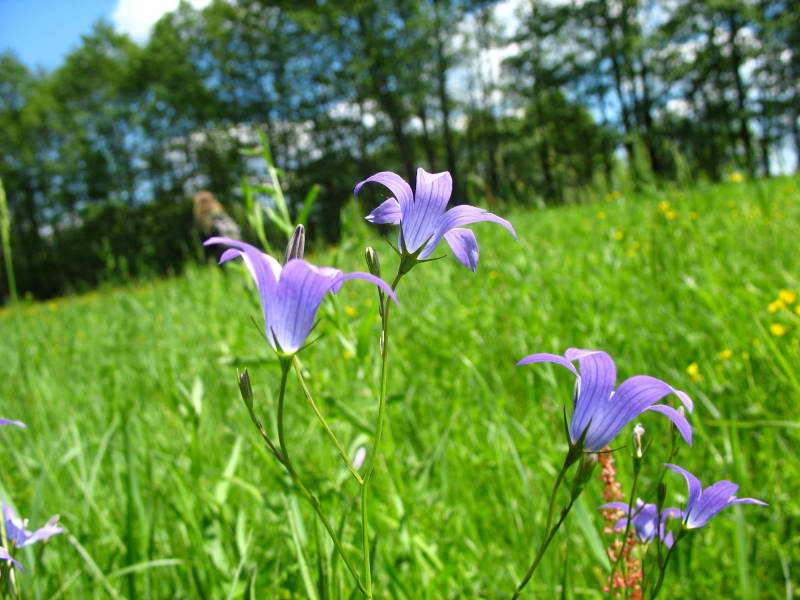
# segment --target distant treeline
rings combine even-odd
[[[454,174],[456,202],[541,204],[565,202],[593,185],[613,187],[621,171],[634,183],[721,178],[734,169],[761,176],[800,154],[800,0],[695,1],[585,0],[581,2],[445,0],[353,0],[346,2],[244,0],[215,2],[200,12],[186,4],[159,20],[146,44],[140,46],[101,21],[54,72],[32,71],[10,53],[0,54],[0,171],[8,196],[18,287],[41,297],[92,284],[114,272],[169,271],[195,253],[189,198],[198,188],[211,190],[234,215],[241,210],[241,177],[256,181],[264,174],[260,164],[240,149],[256,144],[258,127],[268,132],[276,165],[284,169],[288,196],[299,202],[313,182],[323,185],[310,227],[318,239],[337,241],[340,210],[356,181],[379,170],[392,169],[413,180],[416,166]]]

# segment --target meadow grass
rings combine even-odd
[[[791,598],[800,574],[798,419],[800,392],[800,315],[797,301],[768,312],[781,289],[800,292],[798,179],[784,179],[616,195],[588,204],[507,214],[521,235],[518,242],[493,224],[475,226],[483,256],[474,275],[450,258],[417,267],[400,285],[401,306],[394,312],[388,429],[370,493],[377,597],[402,599],[509,598],[541,538],[549,488],[566,450],[561,410],[571,400],[573,381],[567,370],[541,365],[515,368],[515,361],[533,351],[563,352],[569,346],[605,349],[616,359],[621,378],[640,373],[660,377],[694,397],[695,448],[681,447],[676,460],[708,484],[725,477],[741,484],[740,495],[765,499],[771,507],[733,506],[682,546],[667,578],[664,598]],[[0,312],[1,416],[26,421],[29,429],[4,428],[0,495],[36,526],[58,512],[68,533],[17,554],[28,570],[19,577],[27,598],[313,598],[320,573],[333,580],[332,589],[346,599],[353,586],[308,507],[292,493],[285,474],[265,452],[239,399],[235,368],[249,367],[261,415],[270,431],[280,369],[250,318],[260,321],[259,307],[242,269],[193,266],[182,276],[41,303],[16,305]],[[318,331],[325,336],[300,355],[312,391],[351,454],[367,442],[375,416],[379,373],[377,297],[372,285],[348,281],[339,295],[324,302]],[[601,598],[608,565],[604,549],[611,541],[598,510],[603,484],[591,482],[523,598]],[[288,443],[299,468],[337,522],[342,516],[344,542],[359,565],[358,492],[308,407],[294,378],[289,380]],[[313,262],[361,270],[364,244],[378,247],[387,279],[396,263],[387,246],[350,206],[342,246],[309,257]],[[664,418],[648,412],[642,418],[653,444],[646,458],[645,479],[652,478],[667,455],[670,431]],[[686,498],[685,484],[678,475],[666,475],[672,505]],[[631,482],[625,449],[616,455],[623,487]],[[619,439],[627,444],[630,426]]]

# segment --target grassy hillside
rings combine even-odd
[[[376,567],[379,598],[508,598],[526,568],[541,534],[550,486],[565,451],[561,407],[571,399],[573,380],[565,370],[541,365],[514,367],[520,357],[539,350],[560,353],[570,346],[605,349],[616,359],[620,378],[642,373],[660,377],[694,397],[695,448],[682,447],[676,460],[707,483],[726,478],[741,484],[740,495],[765,499],[771,507],[731,507],[679,549],[663,598],[787,598],[798,584],[799,532],[800,302],[773,303],[781,291],[800,292],[800,196],[797,179],[781,179],[630,196],[617,194],[593,204],[510,214],[521,240],[488,223],[474,226],[483,254],[474,275],[450,258],[417,267],[398,288],[402,304],[394,314],[389,429],[372,491],[373,530],[378,530]],[[184,277],[3,310],[0,314],[0,416],[26,421],[29,429],[4,428],[0,495],[38,526],[58,512],[68,533],[51,539],[42,555],[36,546],[16,553],[28,569],[20,578],[28,598],[237,598],[305,598],[298,546],[305,542],[310,577],[317,572],[314,538],[320,534],[309,509],[291,494],[280,468],[266,456],[237,394],[235,366],[248,366],[268,429],[278,381],[278,367],[250,319],[260,320],[257,303],[240,268],[192,267]],[[321,339],[301,355],[312,390],[351,453],[365,442],[377,407],[377,304],[373,287],[355,280],[322,305]],[[596,508],[602,501],[602,482],[593,480],[526,593],[529,598],[600,598],[607,566],[603,549],[612,541]],[[314,419],[294,379],[289,379],[289,444],[300,467],[333,515],[348,514],[343,535],[357,558],[360,532],[354,501],[357,491]],[[386,245],[352,212],[344,246],[308,259],[360,271],[364,244],[376,245],[390,274],[394,259]],[[652,475],[668,453],[669,432],[664,417],[647,412],[642,419],[653,442],[645,466]],[[666,476],[673,504],[686,498],[685,483],[676,475]],[[625,449],[616,455],[624,489],[631,481]]]

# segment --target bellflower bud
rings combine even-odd
[[[584,453],[582,456],[576,472],[571,491],[572,498],[576,498],[581,492],[587,481],[589,481],[595,468],[599,461],[599,456],[595,453]]]
[[[367,247],[365,250],[365,258],[368,269],[370,273],[380,278],[380,264],[379,257],[375,249],[371,247]]]
[[[246,369],[238,375],[238,382],[242,398],[248,409],[252,412],[253,408],[253,392],[248,372]]]
[[[283,262],[284,265],[290,261],[290,260],[304,257],[305,235],[304,225],[300,224],[295,229],[290,238],[284,255]]]

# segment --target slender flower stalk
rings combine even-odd
[[[286,442],[284,422],[286,387],[287,380],[292,361],[290,357],[281,357],[281,378],[279,390],[277,422],[279,445],[279,460],[285,467],[296,487],[313,508],[326,530],[334,544],[334,547],[355,580],[360,591],[366,595],[366,591],[360,577],[345,551],[337,533],[330,521],[323,511],[318,498],[310,492],[308,487],[302,479],[291,461]]]
[[[380,448],[386,416],[387,393],[388,387],[388,376],[390,304],[384,304],[381,298],[382,329],[381,334],[381,366],[379,402],[375,436],[372,446],[367,452],[366,465],[361,489],[362,545],[366,590],[366,596],[368,600],[373,598],[371,575],[368,512],[368,498],[367,489],[374,469],[376,458]],[[402,260],[397,274],[390,287],[393,292],[406,272]],[[377,268],[378,263],[374,262],[369,267]]]

